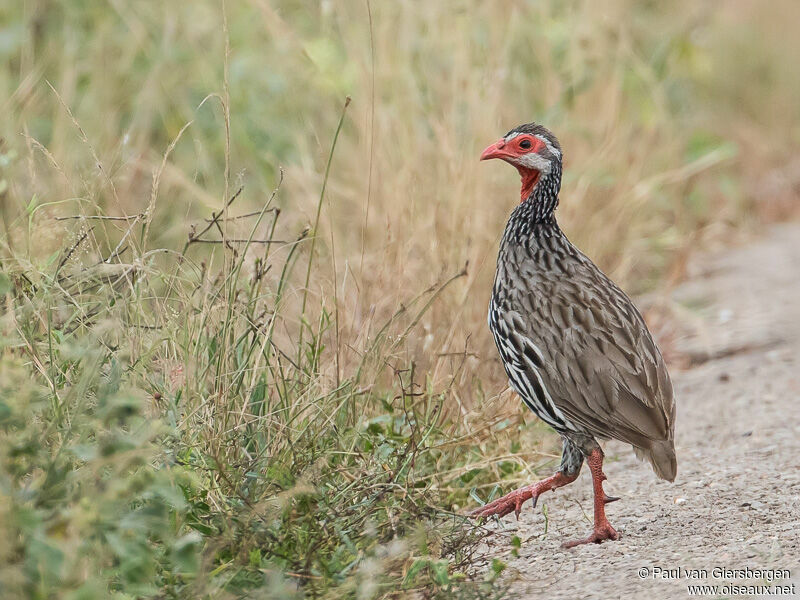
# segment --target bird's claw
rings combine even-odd
[[[620,534],[607,522],[597,524],[589,537],[582,539],[566,542],[562,544],[562,548],[572,548],[580,545],[594,543],[598,544],[607,540],[620,540]]]
[[[551,477],[511,492],[474,510],[468,514],[474,518],[494,516],[502,517],[514,512],[518,520],[523,506],[528,499],[532,499],[532,504],[535,509],[539,496],[546,491],[551,491],[570,483],[576,479],[578,473],[571,475],[565,475],[559,471]]]
[[[530,488],[523,488],[514,491],[503,497],[490,502],[485,505],[474,510],[469,515],[475,518],[495,516],[502,517],[513,511],[518,521],[520,516],[523,504],[532,496]]]

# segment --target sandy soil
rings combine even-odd
[[[700,257],[691,269],[688,281],[675,292],[674,301],[686,332],[676,343],[679,351],[692,359],[692,368],[672,372],[678,403],[676,438],[679,477],[673,485],[656,479],[649,466],[636,460],[628,446],[614,442],[606,444],[607,494],[623,498],[607,507],[609,520],[623,536],[620,541],[563,550],[560,543],[587,535],[591,528],[591,487],[587,468],[573,485],[543,497],[535,511],[527,503],[518,523],[510,515],[497,524],[485,550],[487,556],[500,558],[508,564],[507,573],[519,598],[689,598],[688,585],[719,585],[706,596],[716,598],[768,597],[758,593],[725,593],[724,585],[768,585],[764,578],[739,578],[717,573],[713,569],[789,569],[792,578],[778,577],[771,584],[794,587],[795,597],[800,597],[800,286],[800,225],[784,225],[771,229],[762,241],[718,255]],[[707,576],[698,580],[685,579],[688,569],[707,569]],[[518,557],[511,556],[511,537],[517,535],[523,542]],[[674,570],[668,578],[661,578],[656,568]]]

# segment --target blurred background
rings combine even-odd
[[[396,581],[442,591],[466,542],[414,545],[415,551],[386,550],[388,540],[409,535],[382,494],[382,515],[364,530],[363,519],[344,543],[313,512],[353,499],[343,482],[406,472],[405,496],[393,498],[414,521],[422,506],[464,507],[470,493],[485,496],[499,477],[509,485],[530,477],[556,444],[532,416],[522,414],[504,379],[485,321],[495,257],[505,221],[519,198],[514,170],[498,164],[478,164],[480,151],[511,128],[535,119],[559,136],[566,160],[558,218],[566,234],[631,294],[647,296],[648,315],[670,356],[669,294],[696,250],[734,245],[756,235],[765,224],[796,217],[800,195],[800,6],[792,0],[718,2],[497,1],[492,3],[264,0],[9,2],[0,7],[0,293],[5,294],[3,370],[10,414],[18,425],[5,430],[7,446],[40,440],[42,450],[24,465],[5,452],[6,532],[17,543],[5,558],[7,587],[49,597],[64,590],[107,590],[113,580],[115,593],[231,594],[278,572],[299,573],[285,593],[309,585],[322,595],[340,584],[378,594],[352,566],[372,555],[376,581]],[[149,459],[129,465],[119,455],[81,450],[102,443],[92,431],[129,436],[131,423],[112,421],[99,398],[129,389],[132,415],[163,425],[134,443]],[[116,531],[120,514],[138,511],[123,500],[146,485],[129,483],[149,468],[162,490],[141,497],[163,499],[164,523]],[[95,473],[114,455],[119,479],[136,488],[109,498],[95,476],[75,488],[68,482],[98,459]],[[116,548],[111,558],[75,569],[68,549],[87,543]],[[255,507],[271,499],[311,495],[300,503],[278,501],[281,524],[270,536]],[[354,457],[324,466],[334,496],[308,490],[321,461],[338,453]],[[76,517],[87,497],[108,510]],[[407,468],[408,448],[424,448],[427,458]],[[86,415],[86,429],[79,435],[70,415]],[[107,269],[89,284],[78,275]],[[415,572],[408,556],[428,556]],[[123,556],[137,555],[136,565],[122,567]],[[75,445],[66,464],[59,448]],[[219,415],[238,415],[235,427]]]
[[[356,327],[375,306],[394,310],[398,297],[385,295],[386,283],[412,294],[470,263],[469,273],[459,292],[433,309],[427,328],[460,327],[436,344],[461,349],[467,334],[482,348],[490,342],[482,325],[498,239],[517,194],[514,171],[475,162],[482,148],[516,124],[535,120],[553,129],[565,148],[565,174],[559,219],[570,237],[633,294],[651,290],[678,277],[687,253],[705,244],[732,241],[766,221],[784,218],[795,208],[800,167],[793,153],[799,137],[800,85],[793,68],[795,3],[739,1],[710,6],[685,3],[498,2],[490,5],[340,2],[228,2],[226,24],[218,1],[166,6],[155,2],[93,4],[26,1],[2,8],[3,212],[9,243],[19,247],[27,235],[38,238],[37,257],[60,248],[71,230],[53,222],[54,215],[136,215],[148,208],[154,171],[187,122],[163,170],[149,237],[156,246],[185,240],[189,225],[223,205],[223,197],[242,185],[241,213],[258,206],[277,183],[278,167],[286,168],[286,181],[275,203],[284,211],[284,231],[313,223],[331,143],[345,97],[352,97],[332,166],[317,249],[330,256],[330,232],[336,236],[337,285]],[[324,270],[314,278],[314,292],[330,293],[334,283]],[[31,202],[37,207],[26,228],[10,227]],[[231,130],[226,138],[226,98]]]

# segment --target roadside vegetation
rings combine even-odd
[[[671,306],[666,297],[695,248],[735,241],[795,212],[800,172],[793,154],[799,139],[800,86],[788,57],[797,55],[795,3],[738,1],[720,5],[574,2],[424,3],[249,1],[61,3],[34,0],[0,6],[0,548],[1,598],[502,598],[502,563],[472,560],[484,530],[463,516],[465,509],[553,469],[559,444],[508,390],[484,321],[497,244],[518,192],[513,171],[476,162],[482,148],[520,122],[536,119],[560,135],[567,159],[559,218],[568,235],[632,293],[648,294],[648,316],[668,346],[671,314],[691,309]]]

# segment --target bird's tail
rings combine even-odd
[[[634,447],[634,451],[637,457],[643,460],[648,460],[651,464],[656,475],[660,478],[671,482],[675,479],[677,472],[677,462],[673,440],[660,440],[652,443],[651,448],[644,448]]]

